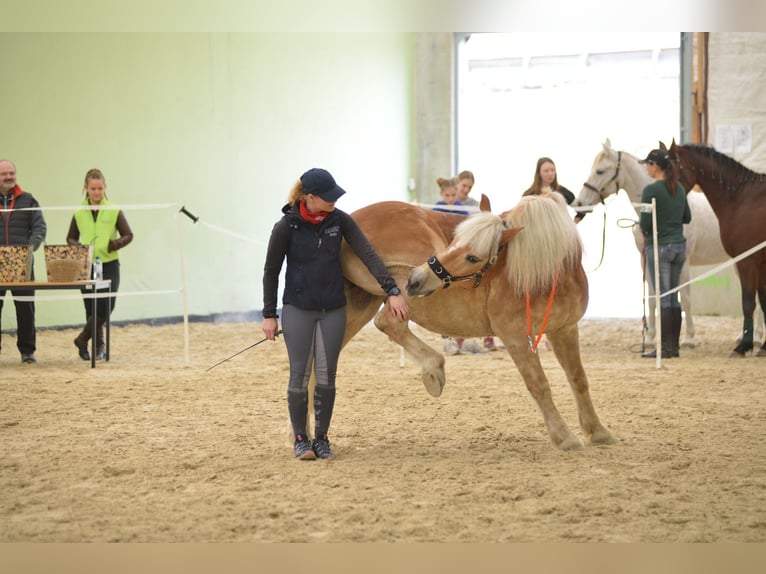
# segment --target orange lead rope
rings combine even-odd
[[[531,310],[530,298],[528,288],[526,291],[526,308],[528,328],[528,339],[531,351],[535,353],[543,335],[548,322],[557,285],[559,276],[559,272],[557,270],[549,297],[546,310],[540,330],[535,340],[532,337]]]

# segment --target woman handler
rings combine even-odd
[[[313,168],[304,173],[291,190],[287,204],[282,209],[284,216],[274,225],[268,246],[263,277],[263,332],[268,339],[274,340],[278,330],[277,301],[278,279],[283,263],[287,259],[282,315],[282,325],[290,363],[290,374],[287,392],[288,411],[295,438],[294,448],[295,456],[299,460],[334,459],[327,436],[332,416],[336,393],[335,382],[338,360],[344,335],[346,316],[344,282],[340,261],[341,244],[344,239],[376,279],[387,296],[391,312],[401,320],[409,320],[409,307],[385,265],[350,215],[335,208],[335,203],[345,192],[326,169]],[[315,430],[313,443],[307,440],[308,386],[313,364],[316,377],[314,396]]]

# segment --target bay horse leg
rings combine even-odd
[[[682,309],[684,313],[684,337],[681,346],[685,347],[694,348],[696,345],[694,337],[695,335],[695,330],[693,322],[692,313],[691,285],[687,285],[680,290],[680,301]],[[680,278],[681,284],[687,283],[690,279],[690,268],[687,260],[683,267]]]
[[[510,340],[502,337],[501,338],[521,375],[530,394],[535,401],[542,415],[551,440],[554,446],[566,451],[583,449],[583,442],[573,434],[553,402],[550,386],[544,372],[537,353],[532,352],[526,338]],[[554,350],[556,345],[553,343]]]
[[[756,354],[757,357],[766,357],[766,333],[764,330],[764,326],[766,323],[766,280],[763,280],[763,283],[758,288],[758,299],[760,306],[760,310],[756,309],[757,314],[756,319],[757,326],[755,332],[759,340],[763,339],[763,343]]]
[[[743,322],[742,337],[740,342],[733,350],[730,356],[745,356],[747,352],[752,351],[754,347],[753,326],[753,316],[755,308],[755,301],[757,286],[757,269],[747,258],[738,262],[737,266],[741,287],[741,297],[743,317]]]
[[[443,355],[436,351],[412,333],[407,321],[402,321],[393,316],[387,303],[382,310],[375,316],[374,323],[376,327],[387,335],[393,341],[400,345],[421,367],[421,373],[422,381],[427,391],[431,396],[440,397],[446,382],[444,367],[445,361]]]
[[[579,330],[576,323],[549,333],[548,337],[552,344],[555,356],[565,372],[576,401],[580,426],[585,436],[590,444],[610,444],[615,443],[616,439],[610,431],[601,423],[593,405],[589,391],[589,384],[581,359],[579,343]]]

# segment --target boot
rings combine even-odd
[[[93,317],[89,316],[83,329],[74,340],[74,343],[78,350],[78,354],[81,359],[87,361],[91,359],[88,347],[88,343],[91,339],[93,327]]]
[[[315,438],[321,438],[327,435],[331,421],[336,394],[336,388],[334,387],[316,385],[314,392]]]
[[[672,358],[671,344],[673,324],[672,323],[672,316],[670,308],[661,308],[661,358]],[[642,353],[642,358],[656,358],[656,348],[651,351]],[[679,333],[680,331],[680,324],[679,326]]]
[[[98,316],[96,326],[97,330],[96,347],[96,360],[105,360],[106,358],[105,338],[104,333],[104,326],[107,319]]]
[[[296,440],[300,442],[306,439],[306,427],[308,415],[308,389],[298,389],[288,388],[287,393],[287,403],[289,416]]]
[[[673,307],[671,310],[671,323],[672,327],[670,345],[671,357],[680,357],[679,351],[680,343],[679,345],[682,320],[682,311],[680,307]]]

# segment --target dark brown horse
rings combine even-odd
[[[677,162],[681,182],[687,190],[696,184],[702,189],[719,221],[721,240],[725,250],[732,257],[736,257],[766,241],[766,174],[757,173],[713,148],[694,144],[677,145],[674,141],[669,150],[672,159]],[[736,263],[742,291],[743,331],[741,342],[733,349],[733,354],[743,356],[754,349],[753,329],[756,292],[762,309],[766,312],[766,246]],[[756,356],[766,356],[766,341],[758,351]]]

